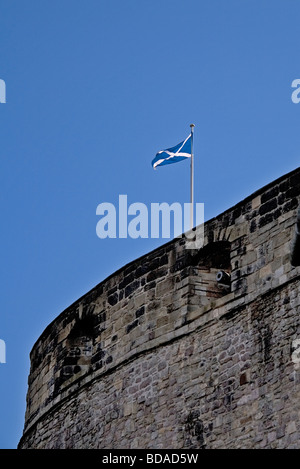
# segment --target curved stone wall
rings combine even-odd
[[[24,432],[19,448],[224,448],[297,447],[300,434],[298,349],[300,342],[299,269],[291,266],[289,256],[300,192],[300,168],[265,187],[204,225],[204,246],[199,251],[186,249],[185,238],[174,240],[124,267],[102,282],[59,315],[46,329],[32,349]],[[217,282],[216,274],[221,270],[230,276],[229,285]]]

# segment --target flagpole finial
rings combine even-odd
[[[196,126],[194,124],[190,124],[191,129],[192,128]]]

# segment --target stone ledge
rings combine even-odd
[[[295,276],[275,288],[271,288],[267,291],[258,295],[254,298],[249,298],[249,301],[240,301],[244,298],[241,294],[240,298],[235,297],[236,302],[233,307],[226,310],[226,305],[230,304],[233,298],[233,294],[229,294],[225,297],[218,299],[212,308],[204,308],[204,314],[200,314],[194,320],[182,327],[156,339],[152,340],[138,348],[134,354],[129,353],[123,357],[122,361],[108,369],[104,371],[100,370],[84,376],[67,387],[58,395],[37,415],[33,419],[25,429],[20,441],[19,445],[22,445],[22,441],[34,426],[47,414],[51,412],[66,401],[69,397],[77,392],[84,387],[88,386],[94,381],[114,372],[123,366],[133,361],[141,355],[145,355],[162,346],[167,345],[183,337],[191,334],[197,330],[205,328],[213,322],[218,320],[231,318],[236,314],[260,298],[264,298],[284,288],[289,284],[300,280],[300,275],[298,272]]]

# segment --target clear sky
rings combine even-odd
[[[69,305],[120,267],[167,241],[163,239],[99,239],[96,234],[96,206],[104,201],[118,205],[118,194],[127,194],[129,203],[142,202],[149,206],[153,202],[189,202],[189,162],[185,161],[153,170],[150,164],[157,151],[176,145],[188,135],[191,123],[195,123],[195,201],[205,203],[205,220],[211,219],[269,182],[300,166],[300,104],[293,104],[291,82],[300,76],[299,0],[40,0],[0,0],[0,78],[6,82],[6,103],[0,103],[0,124],[1,293],[0,338],[6,342],[6,364],[0,364],[0,448],[15,448],[23,431],[30,349],[46,326]]]

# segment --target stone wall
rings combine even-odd
[[[186,248],[186,239],[174,240],[124,267],[97,286],[62,313],[48,326],[32,349],[24,433],[19,448],[277,448],[298,448],[300,433],[300,268],[291,267],[290,250],[300,193],[300,168],[265,187],[204,225],[204,247],[197,251]],[[221,270],[231,277],[228,285],[217,282],[215,275]]]

